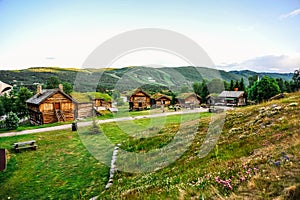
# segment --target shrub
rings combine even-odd
[[[13,130],[18,128],[19,124],[19,120],[18,116],[14,113],[13,112],[9,112],[9,113],[5,121],[6,125],[6,128],[10,130]]]

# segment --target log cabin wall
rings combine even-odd
[[[91,117],[93,112],[93,104],[91,102],[87,102],[85,103],[78,103],[77,106],[77,116],[75,117],[79,118],[82,118]]]
[[[40,112],[42,112],[43,119],[43,123],[48,124],[46,123],[50,123],[57,122],[58,120],[55,113],[55,109],[58,110],[60,110],[63,114],[65,118],[65,121],[70,121],[75,119],[75,106],[73,102],[62,94],[58,92],[53,95],[45,100],[39,107]]]
[[[101,106],[107,108],[105,109],[112,108],[112,103],[109,101],[103,101],[105,100],[101,101]]]
[[[194,95],[192,95],[190,96],[185,99],[185,103],[187,104],[191,104],[198,105],[200,104],[200,100]]]
[[[133,104],[133,108],[136,109],[148,109],[146,108],[150,107],[150,96],[148,96],[143,92],[139,91],[139,92],[134,93],[136,94],[131,95],[130,100]]]
[[[30,123],[34,125],[39,125],[43,124],[43,116],[42,114],[39,110],[39,106],[37,105],[30,104],[28,105],[29,117]]]
[[[237,102],[237,106],[243,106],[247,105],[247,101],[245,97],[239,97]]]
[[[165,97],[162,97],[156,100],[156,105],[159,106],[163,105],[168,106],[172,103],[171,102],[169,98]]]
[[[103,103],[100,103],[104,100],[98,99],[94,99],[94,106],[97,107],[103,106],[101,104]]]

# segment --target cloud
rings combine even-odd
[[[300,9],[297,9],[289,13],[281,15],[279,18],[282,20],[287,18],[296,16],[300,14]]]
[[[287,73],[294,72],[295,69],[299,69],[300,65],[300,55],[291,56],[283,55],[278,56],[274,55],[267,55],[265,56],[258,57],[251,59],[250,59],[240,63],[224,64],[222,66],[218,66],[219,69],[228,70],[228,71],[233,70],[250,70],[258,72],[270,72]]]

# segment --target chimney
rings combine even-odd
[[[42,85],[38,84],[37,87],[37,94],[39,94],[37,95],[42,94]]]
[[[59,90],[63,91],[63,85],[61,84],[59,84],[58,88],[59,86]]]

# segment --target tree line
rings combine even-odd
[[[241,91],[245,91],[248,95],[248,99],[257,102],[261,102],[270,98],[280,93],[288,92],[287,93],[298,91],[300,88],[300,68],[299,70],[295,70],[293,76],[292,80],[288,81],[281,78],[271,78],[267,76],[260,77],[256,75],[248,77],[248,82],[250,83],[246,87],[243,77],[239,80],[231,80],[230,83],[219,79],[214,79],[210,81],[206,80],[199,82],[193,83],[193,91],[202,98],[202,102],[206,102],[206,99],[209,94],[218,94],[225,90],[226,91],[232,91],[236,90]]]

